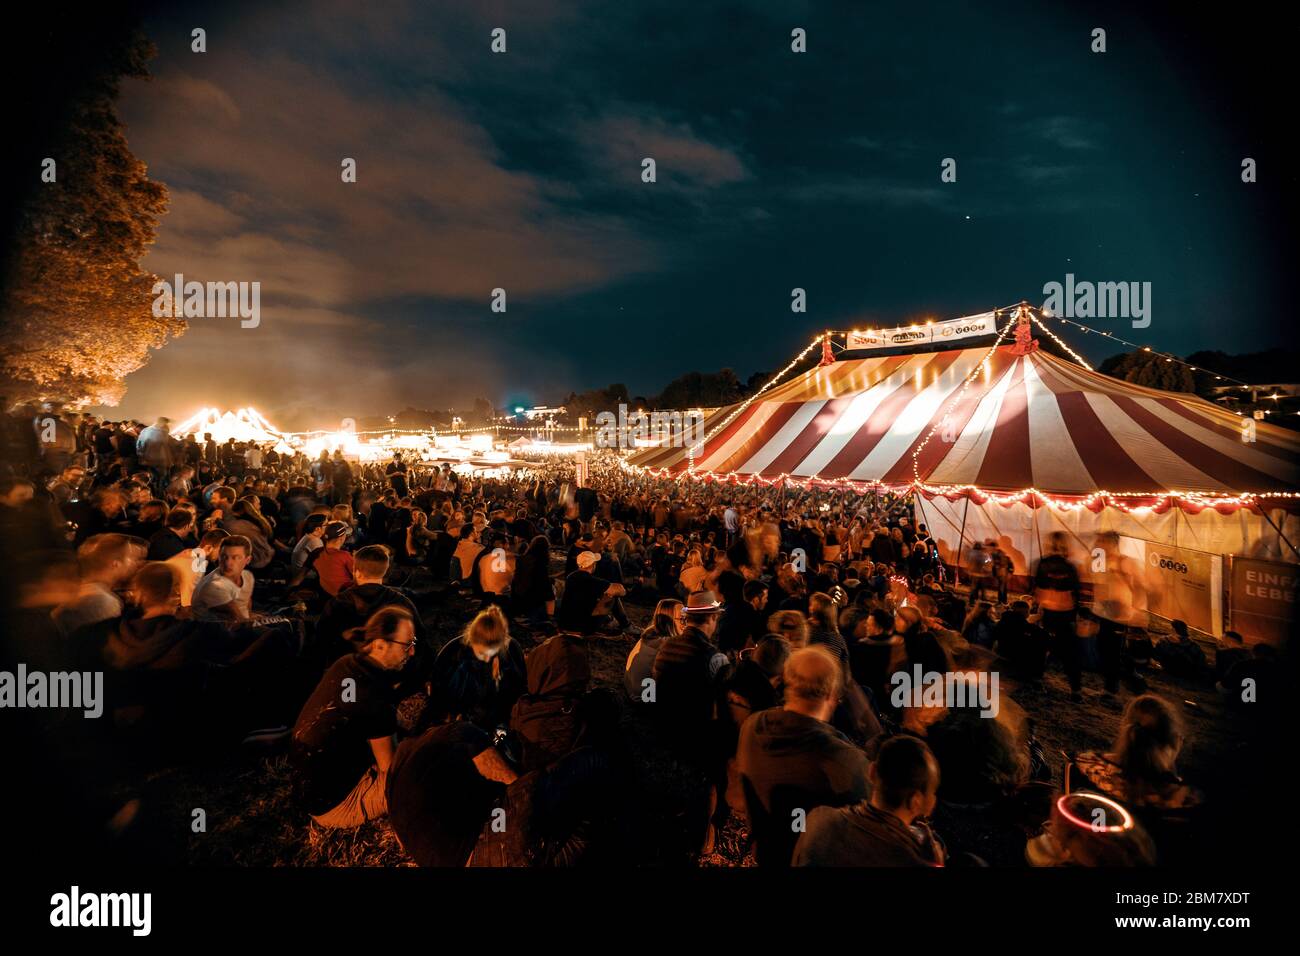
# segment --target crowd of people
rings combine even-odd
[[[973,542],[953,568],[905,499],[824,488],[739,487],[659,479],[627,470],[613,453],[591,459],[580,487],[573,463],[555,459],[486,479],[401,457],[365,465],[325,451],[317,458],[197,434],[175,439],[165,418],[150,425],[28,407],[3,417],[0,535],[7,553],[11,659],[48,672],[103,671],[109,718],[93,730],[63,719],[41,725],[62,752],[116,784],[123,766],[195,759],[234,748],[288,755],[298,810],[321,828],[348,828],[387,816],[404,850],[420,865],[562,865],[617,860],[618,813],[633,778],[627,734],[644,734],[699,779],[701,799],[687,823],[702,854],[712,851],[729,818],[743,821],[759,866],[978,865],[989,861],[944,822],[954,807],[975,807],[1023,842],[1023,859],[1038,865],[1173,861],[1188,847],[1203,797],[1176,769],[1185,737],[1177,702],[1148,692],[1143,674],[1161,672],[1219,688],[1234,703],[1243,681],[1276,681],[1276,656],[1266,644],[1248,648],[1232,635],[1211,655],[1176,621],[1174,635],[1153,640],[1135,611],[1134,584],[1112,535],[1088,543],[1111,555],[1108,573],[1085,583],[1060,532],[1022,580],[996,542]],[[994,717],[946,697],[920,705],[897,691],[901,676],[1004,674],[1023,693],[1042,693],[1050,666],[1065,672],[1070,703],[1084,700],[1085,672],[1099,671],[1105,699],[1129,693],[1113,749],[1049,758],[1023,711],[1007,698]],[[1134,825],[1122,832],[1077,832],[1055,806],[1063,788],[1107,794],[1130,811]],[[590,659],[593,642],[632,640],[620,688],[598,684]],[[104,813],[122,813],[105,783]],[[628,611],[654,608],[641,629]]]

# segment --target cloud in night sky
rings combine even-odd
[[[1241,194],[1239,130],[1204,112],[1185,68],[1140,21],[1111,18],[1112,54],[1089,56],[1083,20],[1030,5],[1004,22],[965,9],[744,3],[703,11],[694,4],[331,4],[163,11],[143,26],[159,48],[151,81],[127,83],[121,109],[131,147],[172,195],[146,266],[164,277],[262,282],[262,325],[246,331],[230,320],[200,319],[129,379],[123,415],[184,414],[200,403],[288,410],[307,418],[373,414],[401,407],[560,400],[567,391],[624,381],[634,393],[651,394],[682,371],[732,366],[741,374],[778,367],[819,328],[970,312],[1033,296],[1068,271],[1092,279],[1152,281],[1166,317],[1154,316],[1152,340],[1177,352],[1219,346],[1223,313],[1244,294],[1276,282],[1278,254],[1259,218],[1267,193]],[[1053,56],[990,57],[990,47],[1054,50]],[[788,312],[792,287],[809,289],[809,315]],[[951,155],[960,164],[957,184],[939,182],[939,161]],[[789,52],[791,26],[808,29],[809,53]],[[509,53],[490,53],[489,30],[508,28]],[[193,25],[207,28],[209,53],[189,52]],[[340,182],[342,158],[357,159],[358,183]],[[505,287],[510,311],[491,314],[489,295]],[[641,183],[641,159],[655,157],[659,182]]]

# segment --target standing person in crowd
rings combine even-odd
[[[1064,667],[1070,687],[1072,701],[1082,701],[1082,650],[1075,630],[1076,626],[1081,586],[1078,570],[1068,557],[1068,541],[1064,532],[1051,533],[1048,540],[1048,553],[1039,559],[1033,573],[1036,600],[1041,610],[1043,627],[1050,636],[1053,653]]]
[[[352,504],[354,477],[351,466],[343,456],[341,450],[336,449],[333,456],[330,476],[331,492],[330,501],[335,504]]]
[[[1098,622],[1097,647],[1102,673],[1104,690],[1107,695],[1117,695],[1121,679],[1125,680],[1135,693],[1142,693],[1146,684],[1134,673],[1132,662],[1127,655],[1127,632],[1131,625],[1141,623],[1145,615],[1134,606],[1142,600],[1138,569],[1133,559],[1120,552],[1118,533],[1106,532],[1098,536],[1093,553],[1100,549],[1100,568],[1094,563],[1093,597],[1092,611]]]
[[[142,430],[136,441],[136,455],[140,464],[149,469],[153,476],[152,487],[161,495],[170,476],[170,470],[174,462],[173,441],[170,436],[170,420],[164,417],[159,417],[154,424]]]
[[[823,645],[847,670],[849,663],[848,645],[839,629],[839,622],[838,606],[830,596],[824,593],[819,592],[810,596],[808,622],[810,627],[809,646]]]

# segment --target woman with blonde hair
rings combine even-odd
[[[644,681],[651,676],[655,659],[664,641],[681,633],[683,603],[674,599],[661,599],[656,606],[650,627],[645,630],[627,658],[625,669],[625,687],[629,696],[634,700],[641,700],[645,688]]]
[[[679,583],[685,591],[685,597],[701,589],[702,583],[708,572],[704,565],[702,553],[699,548],[692,548],[689,552],[679,577]]]
[[[526,688],[526,670],[524,654],[518,643],[511,639],[508,621],[500,607],[491,604],[475,616],[457,639],[449,642],[440,650],[434,663],[427,714],[435,723],[448,719],[465,718],[489,731],[507,725],[511,708]]]

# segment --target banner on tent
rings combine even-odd
[[[946,321],[877,330],[855,331],[846,334],[846,350],[874,350],[907,346],[925,346],[959,341],[994,334],[998,332],[995,314],[991,312]]]
[[[1142,539],[1120,535],[1120,551],[1138,560],[1141,571],[1140,586],[1146,597],[1147,611],[1167,620],[1182,619],[1190,628],[1222,637],[1222,556],[1200,551],[1160,544]]]
[[[1230,608],[1230,627],[1241,634],[1247,644],[1262,642],[1279,645],[1284,641],[1294,622],[1297,585],[1300,580],[1300,566],[1281,562],[1233,556],[1231,565]]]

